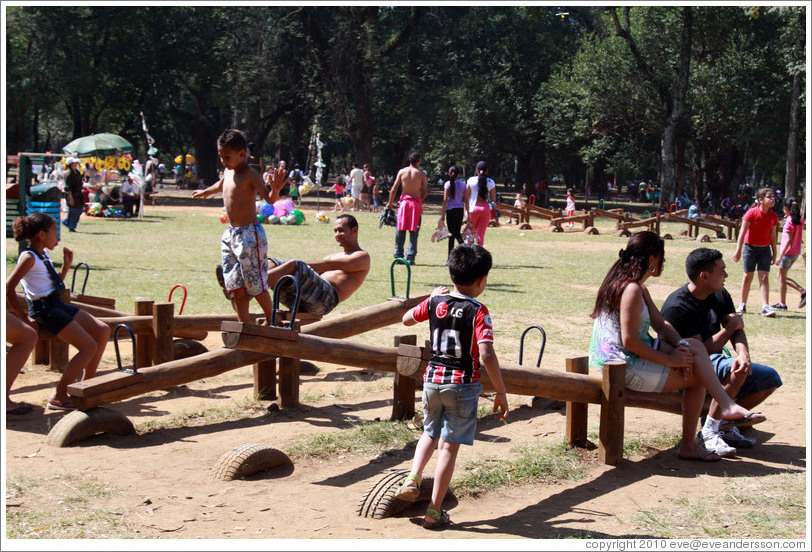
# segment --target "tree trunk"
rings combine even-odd
[[[798,140],[799,116],[801,104],[802,84],[802,76],[800,72],[796,72],[793,78],[793,82],[789,125],[788,132],[784,197],[797,197],[798,186],[797,175],[798,161],[797,163]]]

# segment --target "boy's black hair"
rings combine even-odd
[[[448,260],[448,265],[450,277],[453,283],[463,286],[467,286],[471,285],[478,279],[487,275],[492,267],[492,256],[486,249],[478,245],[472,244],[460,244],[453,249],[450,254]]]
[[[704,270],[709,272],[713,270],[715,263],[723,257],[722,253],[716,249],[706,248],[697,248],[688,254],[685,263],[686,273],[691,281],[695,281]]]
[[[358,228],[358,224],[357,220],[353,215],[347,214],[341,214],[336,217],[336,220],[341,219],[347,219],[349,228]]]
[[[409,162],[412,166],[413,165],[418,162],[422,159],[421,155],[418,151],[414,150],[410,152],[409,157]]]
[[[236,151],[247,150],[248,146],[247,139],[242,131],[235,129],[227,129],[222,133],[218,139],[218,146],[224,147],[228,147]]]

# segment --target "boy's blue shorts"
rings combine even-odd
[[[779,387],[783,384],[776,370],[768,366],[752,363],[752,373],[747,377],[738,394],[733,400],[736,400],[752,393],[760,392]],[[734,359],[735,358],[722,354],[710,354],[710,359],[720,381],[727,377]]]
[[[466,384],[446,384],[424,383],[422,398],[424,414],[424,431],[432,438],[438,437],[450,443],[473,445],[476,428],[478,402],[479,396],[482,391],[482,386],[479,382]]]

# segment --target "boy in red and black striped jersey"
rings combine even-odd
[[[483,387],[479,384],[480,364],[484,366],[495,390],[494,411],[498,420],[504,420],[509,409],[498,360],[493,347],[493,332],[487,307],[474,299],[484,291],[492,262],[491,254],[481,246],[464,244],[453,249],[448,259],[448,267],[455,291],[451,292],[445,287],[437,287],[430,297],[404,315],[403,322],[407,327],[429,319],[431,336],[431,357],[424,376],[423,393],[424,431],[417,445],[411,471],[398,492],[397,498],[413,502],[418,497],[422,473],[436,446],[439,450],[431,500],[422,525],[430,529],[439,529],[449,523],[448,515],[441,506],[451,480],[460,444],[473,445],[476,427],[478,399]]]

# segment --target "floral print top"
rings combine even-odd
[[[610,316],[605,310],[595,320],[589,350],[589,367],[603,369],[604,362],[618,360],[627,362],[627,368],[633,367],[639,357],[623,348],[621,334],[619,313]],[[652,339],[648,333],[650,326],[650,315],[645,301],[643,301],[638,332],[639,337],[648,344],[652,345]]]

